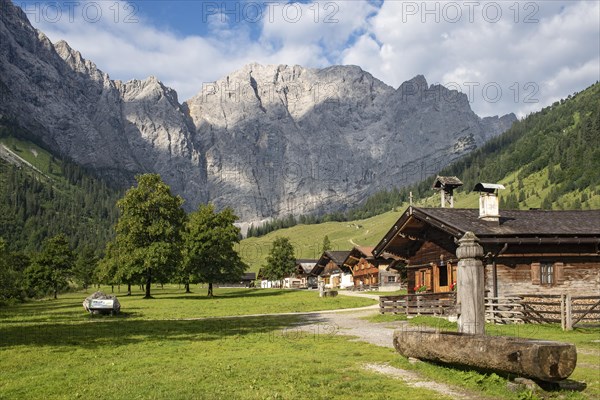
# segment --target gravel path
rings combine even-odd
[[[369,316],[374,315],[378,312],[376,308],[370,307],[365,309],[344,310],[307,314],[303,321],[294,328],[302,331],[306,331],[312,334],[342,335],[355,336],[354,341],[364,341],[379,346],[393,348],[393,331],[407,325],[406,321],[376,323],[363,319]],[[401,379],[407,386],[427,389],[437,392],[446,398],[476,400],[485,399],[479,394],[470,393],[460,388],[429,380],[421,376],[417,372],[398,368],[385,364],[367,364],[362,367],[366,370],[377,372],[396,379]],[[366,296],[361,293],[356,296]]]

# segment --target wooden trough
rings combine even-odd
[[[553,382],[565,379],[575,370],[577,356],[574,344],[512,337],[476,335],[454,332],[443,332],[424,329],[404,330],[395,331],[393,342],[395,348],[402,355],[423,360],[466,366],[502,373],[508,373],[539,380]]]

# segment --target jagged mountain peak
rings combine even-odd
[[[429,88],[428,83],[424,75],[419,74],[414,77],[404,82],[400,85],[399,89],[403,87],[401,86],[408,85],[413,85],[417,87],[422,90],[425,90]]]
[[[98,68],[96,64],[89,60],[85,59],[81,53],[73,48],[64,40],[59,40],[53,46],[55,51],[65,62],[72,70],[78,73],[86,74],[95,80],[100,82],[109,81],[110,79],[109,75]]]
[[[444,103],[431,96],[406,100],[400,93],[357,66],[333,66],[321,69],[290,65],[249,64],[203,86],[198,94],[182,105],[178,101],[176,92],[153,76],[142,80],[114,81],[64,41],[51,46],[47,38],[33,29],[22,12],[6,0],[0,0],[8,12],[0,15],[0,90],[0,114],[12,119],[53,150],[126,187],[133,183],[133,175],[145,172],[158,172],[175,192],[185,197],[188,210],[195,209],[198,203],[212,201],[217,207],[232,206],[244,222],[286,215],[339,210],[361,201],[379,189],[406,185],[437,172],[440,168],[508,128],[515,116],[480,119],[470,108],[468,101]],[[400,86],[416,86],[419,94],[433,92],[423,76],[417,76]]]
[[[148,78],[141,80],[134,79],[126,82],[119,82],[119,89],[123,96],[127,100],[135,99],[139,100],[143,99],[147,101],[158,101],[162,98],[167,99],[171,105],[177,108],[181,107],[178,100],[177,92],[173,89],[167,86],[155,76],[149,76]]]

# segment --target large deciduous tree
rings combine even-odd
[[[284,278],[289,276],[294,273],[296,266],[296,260],[293,247],[288,237],[277,237],[274,241],[269,254],[266,260],[266,264],[263,268],[263,274],[270,280],[276,280],[283,281]]]
[[[248,266],[243,262],[234,247],[240,241],[240,229],[233,225],[237,218],[232,209],[227,208],[217,214],[213,205],[199,205],[198,210],[190,214],[183,236],[184,237],[182,273],[186,282],[186,291],[189,290],[189,277],[208,284],[208,296],[213,297],[213,282],[231,282],[240,280]]]
[[[112,243],[107,247],[107,257],[111,258],[104,261],[104,265],[117,267],[117,275],[125,277],[142,276],[145,282],[145,298],[151,298],[151,282],[170,276],[179,266],[181,259],[181,230],[186,217],[182,207],[183,199],[172,194],[169,186],[164,183],[158,174],[145,174],[136,176],[137,186],[128,190],[122,199],[117,202],[120,213],[119,218],[115,227],[116,236]]]
[[[75,259],[74,253],[72,251],[65,235],[59,234],[44,241],[41,252],[35,255],[31,266],[27,268],[26,273],[30,288],[34,289],[36,293],[40,294],[51,289],[56,300],[59,289],[67,286],[68,278],[72,276]]]

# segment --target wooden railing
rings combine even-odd
[[[405,314],[410,316],[417,315],[451,315],[456,313],[456,295],[453,291],[446,293],[420,294],[411,294],[396,296],[380,296],[380,313]]]
[[[560,323],[564,330],[569,330],[587,323],[600,324],[600,296],[573,296],[569,294],[553,295],[544,295],[535,294],[507,297],[485,297],[486,322],[498,324],[517,323]],[[456,314],[456,295],[453,291],[448,293],[420,294],[412,294],[397,296],[380,296],[380,313],[404,314],[408,316],[425,315],[437,315],[444,316]]]
[[[486,322],[496,324],[519,323],[524,323],[523,316],[524,318],[523,306],[521,303],[522,299],[521,297],[485,297],[485,308]]]

